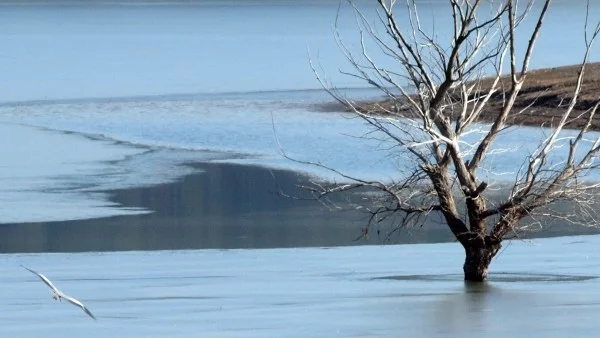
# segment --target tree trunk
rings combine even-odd
[[[475,241],[472,244],[465,247],[466,258],[463,268],[465,281],[478,282],[482,282],[486,280],[488,275],[488,268],[492,259],[496,254],[500,248],[500,243],[495,241],[491,241],[487,237],[485,241]]]

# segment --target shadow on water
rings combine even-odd
[[[193,165],[203,172],[189,175],[176,182],[107,192],[111,201],[128,208],[139,208],[151,210],[150,214],[120,216],[96,219],[54,222],[0,224],[0,252],[6,253],[21,252],[62,252],[148,250],[255,248],[325,246],[338,246],[382,243],[381,238],[369,241],[354,241],[365,223],[366,214],[359,211],[333,211],[314,200],[301,200],[285,197],[280,194],[281,190],[292,196],[307,196],[307,191],[298,188],[298,184],[306,184],[309,178],[296,172],[284,170],[272,170],[257,166],[219,163],[204,163]],[[424,231],[417,231],[400,236],[398,243],[441,242],[451,240],[451,233],[439,225]]]
[[[393,238],[386,238],[385,230],[379,234],[372,234],[368,240],[356,241],[370,214],[353,208],[344,211],[332,210],[312,198],[296,199],[282,196],[281,191],[290,196],[309,197],[308,192],[298,186],[310,184],[310,178],[294,171],[269,169],[257,166],[220,163],[201,163],[192,165],[203,172],[188,175],[177,181],[158,185],[102,192],[109,196],[110,201],[127,208],[151,210],[149,214],[120,216],[83,220],[52,222],[0,224],[0,253],[31,252],[72,252],[95,251],[208,249],[302,247],[322,247],[390,243],[433,243],[454,241],[451,232],[433,216],[422,228],[407,229]],[[549,229],[542,236],[582,234],[593,230],[558,227],[560,232]],[[342,206],[352,196],[360,200],[365,196],[336,195],[331,198]]]

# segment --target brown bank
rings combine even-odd
[[[554,122],[560,118],[573,96],[579,71],[580,65],[558,67],[534,70],[528,73],[527,78],[514,105],[513,113],[509,118],[508,123],[515,125],[538,126],[551,127]],[[572,115],[574,117],[578,116],[591,108],[600,95],[600,62],[587,64],[581,93]],[[481,113],[480,122],[492,122],[503,105],[503,92],[500,90],[491,97],[486,110]],[[378,102],[366,102],[361,105],[366,111],[374,113],[390,110],[397,103],[390,100],[386,100]],[[339,111],[345,109],[340,105],[327,104],[321,107],[322,110],[333,111]],[[591,130],[600,131],[600,113],[593,118]],[[571,121],[566,125],[571,128],[579,128],[586,119],[580,119],[576,121]],[[487,83],[491,84],[491,79],[484,79],[481,85],[484,89]],[[401,116],[409,112],[399,107],[398,112]],[[507,78],[502,78],[507,85],[511,82]],[[522,112],[521,110],[530,106]]]

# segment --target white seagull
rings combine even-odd
[[[87,315],[96,320],[94,316],[89,310],[88,308],[83,305],[80,301],[67,295],[61,291],[44,275],[28,268],[22,265],[21,266],[25,269],[36,275],[48,286],[52,289],[52,295],[53,299],[60,301],[64,298],[66,300],[72,304],[77,306],[81,308]]]

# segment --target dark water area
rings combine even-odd
[[[185,177],[175,182],[152,186],[110,191],[110,200],[128,208],[150,209],[153,213],[82,220],[7,224],[0,225],[0,253],[34,252],[71,252],[149,250],[262,248],[311,247],[325,247],[389,243],[403,244],[449,242],[455,240],[440,220],[432,218],[422,227],[402,230],[387,239],[384,231],[357,240],[367,221],[368,214],[358,210],[335,210],[317,201],[305,190],[297,186],[309,183],[309,177],[293,171],[270,169],[258,166],[218,163],[192,164],[202,171]],[[557,224],[549,224],[543,232],[528,235],[523,237],[543,237],[599,233],[596,228],[564,227]],[[348,196],[338,196],[337,205],[343,205]]]
[[[383,239],[377,238],[355,241],[366,222],[366,213],[358,211],[336,211],[311,198],[311,194],[296,186],[308,182],[309,178],[293,171],[269,169],[257,166],[217,163],[193,164],[204,172],[189,175],[176,182],[138,188],[110,191],[110,200],[129,208],[145,208],[153,213],[84,220],[9,224],[0,225],[0,253],[29,252],[71,252],[94,251],[148,250],[257,248],[328,246],[339,246],[382,243]],[[411,243],[440,242],[452,240],[450,232],[439,225],[426,231],[416,230],[394,239],[394,243]],[[292,197],[283,196],[281,192]]]

